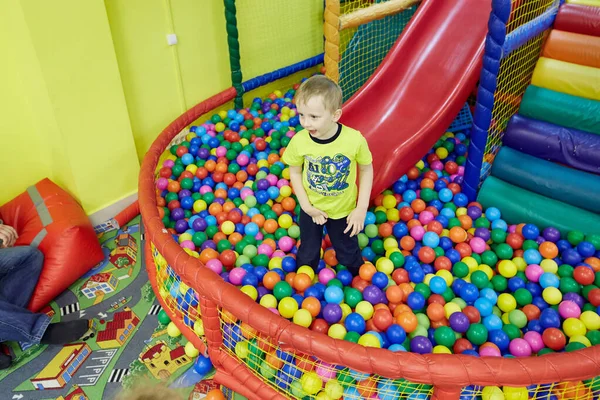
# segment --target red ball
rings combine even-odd
[[[543,331],[542,337],[544,344],[549,348],[553,350],[558,351],[564,348],[566,344],[566,338],[564,334],[560,329],[556,328],[548,328]]]
[[[179,146],[176,151],[176,155],[179,157],[181,157],[185,154],[188,153],[188,148],[184,146]]]
[[[430,264],[434,261],[436,256],[435,252],[432,248],[427,246],[424,246],[420,248],[418,252],[418,256],[420,261],[426,264]]]
[[[165,167],[164,167],[160,169],[159,174],[160,177],[169,178],[171,177],[172,173],[172,172],[171,168]]]
[[[599,287],[594,289],[590,290],[588,294],[588,299],[591,304],[596,307],[600,306],[600,291]]]
[[[323,319],[315,319],[312,324],[311,323],[310,329],[316,332],[327,334],[327,333],[329,329],[329,324]]]
[[[383,309],[378,309],[374,314],[372,318],[374,323],[375,327],[384,332],[394,321],[393,317],[389,310]]]
[[[456,174],[458,171],[458,164],[452,161],[448,161],[445,165],[444,167],[445,171],[451,175]]]
[[[414,215],[414,212],[411,207],[402,207],[400,210],[400,219],[405,222],[407,222],[412,219],[413,219]]]
[[[408,273],[405,269],[401,268],[397,268],[392,274],[392,278],[397,285],[401,284],[402,283],[408,283],[409,281],[409,277]]]
[[[472,324],[480,322],[480,314],[478,310],[473,306],[466,306],[462,311],[467,317]]]
[[[472,344],[466,339],[464,338],[460,338],[458,339],[457,339],[453,347],[453,350],[455,354],[459,354],[465,351],[466,350],[472,350],[473,348]]]
[[[225,250],[219,255],[219,259],[223,265],[224,266],[229,270],[230,269],[235,265],[236,259],[236,255],[234,251],[232,250]]]
[[[507,235],[506,239],[506,243],[514,250],[522,248],[524,242],[524,238],[520,235],[516,233],[511,233]]]
[[[584,266],[579,266],[574,269],[573,274],[574,279],[581,285],[590,285],[594,282],[595,278],[595,274],[592,269]]]

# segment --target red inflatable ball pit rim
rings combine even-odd
[[[193,107],[166,127],[153,143],[143,160],[139,178],[139,197],[140,209],[147,234],[147,240],[152,243],[186,284],[195,289],[205,300],[201,301],[202,315],[211,358],[217,367],[227,365],[226,371],[219,374],[239,377],[240,372],[247,369],[234,367],[238,361],[219,350],[221,341],[216,305],[225,309],[284,347],[315,356],[328,363],[347,366],[352,369],[393,379],[403,378],[413,382],[434,385],[439,393],[458,393],[462,387],[474,384],[499,386],[504,385],[516,387],[555,382],[584,380],[600,375],[600,346],[595,346],[567,353],[553,353],[538,357],[520,358],[484,357],[451,354],[419,354],[407,352],[394,353],[385,349],[369,348],[346,341],[332,338],[297,325],[269,311],[207,268],[197,259],[188,255],[167,232],[158,213],[155,192],[155,172],[159,158],[172,140],[182,130],[201,116],[233,99],[236,90],[231,88]],[[260,379],[244,374],[256,390],[265,390],[263,398],[273,398],[274,390],[259,389],[255,386]],[[183,330],[195,344],[198,339],[189,328]],[[146,260],[153,267],[152,257]],[[156,290],[156,279],[152,283]],[[150,256],[148,248],[146,254]]]

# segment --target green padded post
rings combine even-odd
[[[484,208],[496,207],[501,211],[503,219],[509,223],[532,223],[543,229],[549,226],[553,226],[559,230],[564,237],[570,230],[578,230],[588,234],[600,234],[600,215],[589,212],[559,201],[548,198],[507,183],[490,175],[483,183],[478,196],[478,200]]]
[[[235,0],[224,0],[226,24],[228,46],[229,50],[232,85],[236,89],[237,95],[234,101],[235,108],[243,108],[243,95],[244,91],[242,85],[242,75],[240,57],[239,34],[237,27],[236,7]]]
[[[562,93],[531,85],[526,90],[520,106],[519,114],[531,118],[552,123],[558,125],[581,130],[600,135],[600,101],[593,100]]]

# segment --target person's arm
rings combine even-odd
[[[290,180],[299,203],[303,211],[311,217],[316,224],[321,225],[325,224],[328,217],[326,213],[314,207],[310,202],[307,194],[304,188],[302,180],[302,166],[289,166],[290,172]]]
[[[347,216],[347,226],[344,233],[350,232],[350,236],[354,236],[360,233],[364,227],[364,223],[369,204],[371,194],[373,178],[373,165],[372,163],[364,165],[359,164],[359,191],[357,205],[355,209]]]

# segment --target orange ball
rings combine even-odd
[[[302,308],[306,310],[311,314],[314,319],[318,316],[321,309],[321,304],[319,300],[317,298],[313,297],[308,297],[303,300],[302,304]]]
[[[526,304],[522,309],[523,313],[527,316],[528,321],[535,320],[539,319],[541,313],[540,309],[536,306],[532,304]]]
[[[426,312],[428,317],[432,321],[439,321],[445,318],[445,310],[443,305],[436,303],[431,303],[427,308]]]
[[[332,266],[334,266],[338,265],[338,261],[336,257],[336,253],[334,249],[330,249],[326,251],[325,251],[323,259],[327,265]]]
[[[404,250],[410,251],[414,249],[415,245],[416,244],[415,239],[410,236],[405,236],[401,238],[400,243],[400,247]]]
[[[275,349],[266,355],[265,361],[272,367],[276,369],[280,369],[283,365],[283,364],[282,360],[277,357]]]
[[[394,318],[391,313],[386,306],[385,309],[381,308],[375,311],[372,318],[374,323],[375,327],[384,332],[389,326],[393,324]]]
[[[430,264],[435,260],[436,254],[434,250],[430,247],[426,246],[424,246],[420,248],[418,252],[418,256],[420,261],[426,264]]]
[[[558,252],[558,248],[555,243],[548,241],[541,243],[538,250],[542,256],[543,257],[548,259],[552,259],[558,256],[559,250]]]
[[[472,226],[472,221],[471,217],[465,214],[458,217],[458,219],[460,223],[462,228],[466,230],[470,229]]]
[[[201,251],[199,258],[202,263],[206,264],[209,260],[218,258],[219,254],[216,250],[209,248],[207,248]]]
[[[221,390],[217,389],[212,389],[214,390],[209,391],[204,398],[206,400],[225,400],[225,398]]]
[[[449,234],[450,239],[455,243],[459,243],[463,242],[467,240],[467,232],[461,227],[455,226],[450,229]]]
[[[293,284],[292,286],[299,292],[304,292],[307,288],[311,286],[312,282],[311,278],[306,274],[304,273],[299,273],[294,277]]]
[[[287,197],[283,199],[281,204],[284,210],[286,211],[290,211],[290,212],[294,210],[296,206],[296,201],[291,197]]]
[[[263,229],[268,233],[273,234],[278,229],[278,225],[277,221],[273,219],[268,219],[270,220],[266,220],[264,223]]]
[[[410,312],[402,312],[397,315],[396,320],[397,324],[404,328],[405,332],[409,333],[415,330],[418,324],[418,320],[414,313]]]
[[[426,203],[421,199],[416,199],[411,202],[411,207],[415,213],[419,213],[425,210],[426,206]]]
[[[281,277],[278,273],[273,271],[268,271],[263,277],[263,284],[266,289],[271,290],[274,288],[277,283],[281,281]]]
[[[392,225],[386,222],[387,223],[383,223],[379,226],[378,230],[380,237],[385,238],[386,238],[392,235],[393,230]]]
[[[359,276],[365,281],[370,282],[373,276],[377,271],[376,267],[372,264],[368,263],[365,263],[360,267],[359,272]]]
[[[387,288],[386,292],[386,296],[389,302],[392,303],[400,303],[404,298],[404,294],[402,290],[399,286],[391,286]]]
[[[289,285],[293,287],[294,279],[296,275],[296,273],[294,272],[290,272],[286,274],[285,280]]]
[[[371,377],[361,381],[358,381],[356,387],[358,391],[363,398],[370,398],[375,396],[377,392],[377,381]]]

